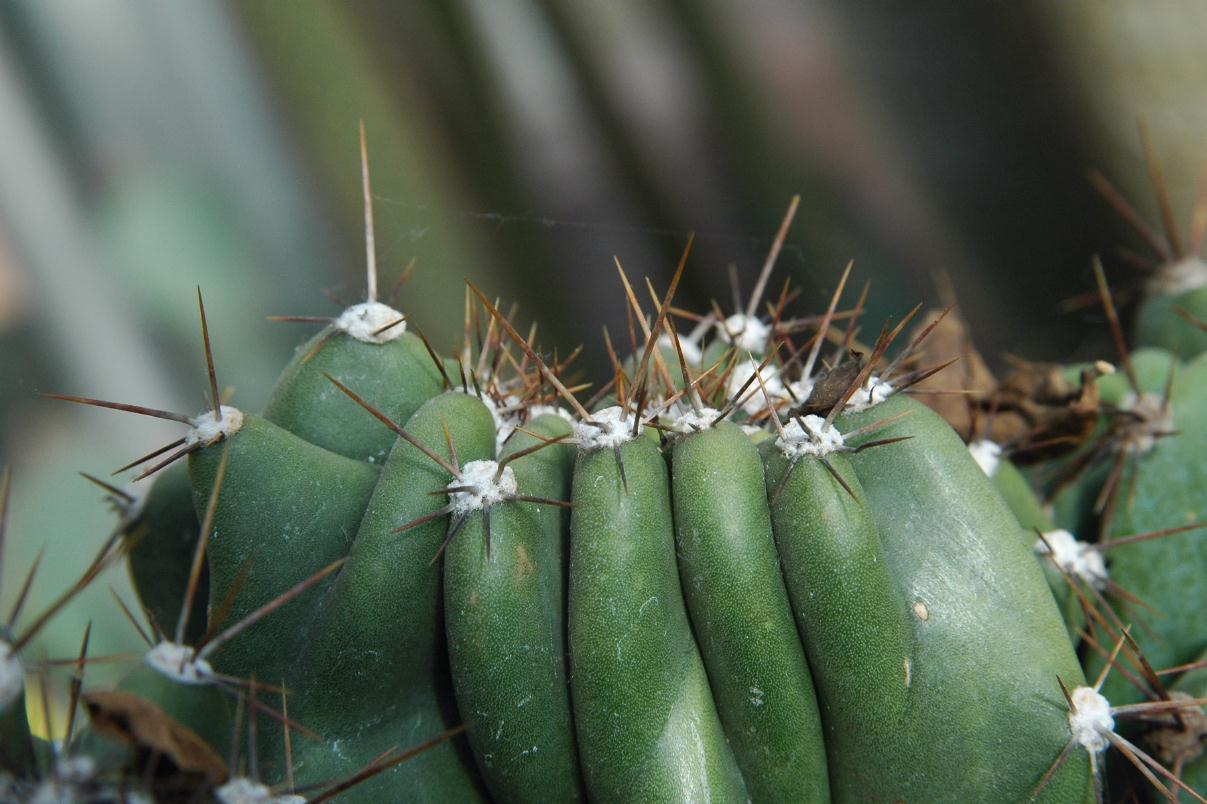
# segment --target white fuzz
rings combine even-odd
[[[764,432],[764,428],[757,425],[744,424],[740,425],[743,432],[748,435],[751,436]]]
[[[1111,705],[1107,699],[1091,687],[1079,686],[1072,691],[1071,696],[1073,707],[1068,716],[1069,724],[1074,740],[1089,752],[1097,754],[1109,746],[1108,735],[1114,731],[1114,720],[1111,714]]]
[[[986,475],[991,478],[995,475],[1001,459],[1002,447],[991,440],[983,439],[969,444],[968,448],[973,458]]]
[[[1038,555],[1050,556],[1053,563],[1075,578],[1079,578],[1096,589],[1104,589],[1107,583],[1108,575],[1102,555],[1089,544],[1077,540],[1070,531],[1058,529],[1043,534],[1043,538],[1035,541],[1034,550]]]
[[[478,460],[467,463],[461,468],[461,477],[452,481],[448,488],[459,488],[470,487],[470,490],[452,492],[448,495],[454,516],[462,516],[490,507],[515,495],[517,491],[517,483],[514,471],[510,466],[504,468],[502,474],[496,479],[499,467],[497,462],[490,460]]]
[[[185,445],[190,446],[198,444],[209,446],[224,438],[229,438],[239,431],[243,424],[243,415],[241,411],[233,407],[220,405],[221,419],[215,419],[213,411],[209,410],[198,415],[191,420],[192,429],[185,435]]]
[[[750,352],[756,354],[762,354],[766,351],[771,331],[771,327],[756,317],[738,313],[728,317],[717,325],[720,336],[726,343],[731,343],[743,352]]]
[[[569,411],[553,405],[534,405],[529,408],[529,421],[539,416],[549,414],[556,415],[573,424],[577,421]]]
[[[775,404],[788,398],[778,367],[766,365],[759,374],[768,396]],[[739,403],[741,408],[747,413],[753,415],[766,410],[767,402],[758,379],[754,379],[747,387]],[[751,360],[736,365],[731,372],[727,385],[727,396],[732,397],[758,370],[759,364]]]
[[[874,375],[869,376],[860,389],[853,394],[846,404],[846,409],[854,411],[862,411],[884,401],[893,393],[894,389],[891,383]]]
[[[679,336],[679,343],[685,362],[691,367],[695,367],[700,365],[702,361],[702,353],[698,345],[693,341],[687,337]],[[664,334],[659,337],[657,344],[659,348],[669,350],[674,353],[675,348],[674,343],[669,335]],[[677,356],[675,361],[677,364]]]
[[[24,669],[19,656],[13,651],[11,645],[7,642],[0,639],[0,712],[4,709],[18,697],[23,690],[24,678]]]
[[[1173,431],[1173,411],[1171,405],[1164,405],[1162,396],[1144,391],[1138,398],[1134,392],[1128,391],[1120,401],[1119,408],[1135,414],[1138,420],[1127,427],[1125,437],[1118,442],[1119,449],[1145,454],[1155,446],[1158,436]]]
[[[406,321],[400,321],[402,314],[387,305],[377,302],[365,302],[348,307],[333,323],[336,328],[365,343],[382,344],[390,342],[401,336],[406,330]],[[399,322],[394,326],[382,330],[393,322]]]
[[[169,678],[180,683],[200,685],[214,683],[213,669],[207,660],[194,658],[194,648],[167,641],[162,641],[146,653],[144,659],[146,664]]]
[[[517,397],[510,395],[506,396],[501,402],[496,402],[491,396],[485,395],[480,398],[490,412],[495,425],[496,435],[496,452],[501,451],[504,444],[521,423],[516,408],[520,401]]]
[[[612,406],[593,413],[590,422],[575,422],[575,434],[578,440],[580,449],[588,451],[619,446],[633,439],[635,414],[627,413],[619,406]],[[641,434],[643,427],[638,425],[637,435]]]
[[[1207,263],[1197,256],[1190,256],[1175,262],[1164,265],[1148,283],[1149,292],[1166,295],[1180,295],[1207,286]]]
[[[803,428],[800,419],[794,418],[784,425],[784,436],[776,438],[775,445],[787,458],[794,460],[806,455],[825,456],[844,447],[844,436],[832,425],[826,427],[824,418],[814,415],[803,416]]]
[[[268,787],[245,777],[235,777],[213,791],[215,796],[222,804],[303,804],[306,800],[302,795],[290,794],[274,795]]]
[[[107,498],[119,516],[118,529],[124,532],[128,530],[140,517],[147,499],[146,488],[133,484],[129,484],[122,490],[129,496],[125,498],[115,495],[111,495]]]
[[[715,424],[719,415],[719,411],[710,407],[702,407],[699,413],[689,406],[675,405],[663,416],[663,424],[675,433],[686,434],[710,428]]]

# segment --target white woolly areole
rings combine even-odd
[[[127,484],[123,490],[128,497],[122,497],[115,495],[109,495],[108,499],[119,516],[119,529],[125,531],[139,519],[145,506],[148,495],[143,487],[133,484]]]
[[[215,796],[222,804],[303,804],[306,800],[302,795],[290,794],[274,795],[268,787],[245,777],[235,777],[213,791]]]
[[[1091,687],[1079,686],[1072,691],[1071,696],[1073,707],[1068,716],[1070,728],[1074,740],[1090,753],[1099,753],[1109,745],[1108,735],[1114,731],[1114,719],[1111,713],[1111,705],[1107,699]]]
[[[679,337],[679,346],[681,350],[685,361],[690,366],[697,366],[701,364],[703,358],[702,353],[698,345],[691,339],[684,337]],[[674,351],[675,347],[673,341],[669,335],[663,334],[658,338],[657,343],[658,347]]]
[[[578,440],[580,449],[588,451],[619,446],[633,439],[636,414],[627,413],[619,406],[612,406],[591,414],[590,422],[575,422],[575,435]],[[641,434],[644,426],[638,425],[636,432],[637,437]]]
[[[209,662],[204,659],[195,658],[193,648],[168,641],[162,641],[144,655],[144,660],[147,665],[173,680],[182,683],[200,685],[214,683],[213,670]]]
[[[1119,449],[1143,453],[1150,451],[1155,445],[1159,435],[1173,431],[1173,412],[1172,405],[1164,404],[1163,396],[1145,391],[1138,396],[1129,390],[1120,401],[1119,408],[1135,414],[1138,420],[1127,427],[1125,437],[1118,442]]]
[[[13,650],[11,645],[5,641],[0,641],[0,710],[4,709],[22,693],[24,680],[24,669],[19,657]]]
[[[767,409],[767,403],[763,391],[764,387],[773,404],[777,403],[787,398],[786,390],[780,377],[779,368],[767,364],[759,374],[763,384],[761,388],[758,379],[753,380],[747,387],[739,403],[741,408],[747,413],[753,415]],[[726,394],[730,397],[736,394],[748,380],[754,376],[759,367],[759,363],[748,360],[734,366],[727,383]]]
[[[869,375],[860,389],[855,392],[846,403],[846,409],[853,411],[862,411],[884,401],[893,393],[894,389],[890,382],[882,379],[875,375]]]
[[[462,488],[469,487],[470,490],[450,492],[449,501],[454,515],[463,516],[492,506],[516,494],[517,484],[515,474],[510,466],[505,467],[496,480],[499,467],[498,463],[492,460],[477,460],[468,463],[461,467],[461,477],[452,481],[448,488]]]
[[[185,446],[199,445],[208,446],[224,438],[229,438],[239,431],[243,424],[244,417],[242,412],[236,408],[223,405],[219,409],[221,417],[216,419],[212,410],[206,411],[191,419],[192,429],[185,435]]]
[[[1149,292],[1167,295],[1180,295],[1207,286],[1207,263],[1197,256],[1191,256],[1162,266],[1148,283]]]
[[[845,444],[843,435],[832,425],[827,426],[823,417],[808,414],[800,419],[794,418],[783,426],[784,435],[776,438],[775,445],[787,458],[794,460],[807,455],[824,456],[844,448]]]
[[[365,343],[382,344],[392,341],[401,336],[406,330],[406,324],[401,313],[380,302],[365,302],[348,307],[333,323],[336,328],[345,332],[354,338]]]
[[[666,427],[675,433],[686,434],[710,428],[717,422],[719,411],[710,407],[702,407],[699,413],[689,406],[676,405],[664,415],[663,422]]]
[[[1055,564],[1073,577],[1079,578],[1098,590],[1105,589],[1108,578],[1107,570],[1101,553],[1088,544],[1077,540],[1071,532],[1063,529],[1043,533],[1043,538],[1035,540],[1034,549],[1037,554],[1050,557]]]
[[[499,451],[521,422],[517,412],[514,408],[520,401],[517,397],[510,395],[506,396],[501,402],[497,402],[489,396],[483,395],[481,400],[489,411],[494,422],[496,434],[496,451]]]
[[[992,478],[995,474],[999,466],[1003,447],[990,440],[984,439],[969,443],[968,448],[973,458],[986,475]]]
[[[529,420],[534,419],[539,416],[549,414],[556,415],[573,424],[577,421],[569,411],[553,405],[534,405],[529,408]]]
[[[771,327],[756,317],[738,313],[730,316],[718,324],[719,336],[727,343],[731,343],[742,351],[761,354],[766,351],[771,331]]]

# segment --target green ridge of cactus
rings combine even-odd
[[[186,463],[178,463],[168,467],[155,476],[151,487],[135,510],[129,511],[122,524],[123,538],[129,543],[128,566],[134,588],[142,595],[140,602],[153,626],[163,633],[175,633],[186,592],[193,555],[196,551],[200,525],[194,508],[192,486]],[[205,631],[209,581],[207,564],[202,564],[198,590],[191,604],[186,641],[192,642],[200,638]]]
[[[1047,582],[1064,620],[1071,640],[1076,645],[1080,639],[1079,633],[1086,623],[1086,615],[1070,581],[1058,563],[1050,558],[1061,547],[1075,551],[1085,549],[1074,533],[1065,528],[1057,528],[1049,511],[1026,475],[1007,458],[1000,454],[1000,448],[990,442],[978,442],[969,446],[977,462],[991,479],[994,486],[1022,529],[1021,539],[1032,547],[1039,557]],[[1054,546],[1056,540],[1063,544]]]
[[[883,542],[889,569],[915,614],[914,645],[908,658],[911,693],[897,751],[884,760],[900,762],[897,778],[910,798],[929,798],[960,787],[972,798],[1008,798],[1033,784],[1068,740],[1068,723],[1056,677],[1071,687],[1084,683],[1079,665],[1032,549],[1019,538],[1019,525],[956,434],[937,415],[907,397],[896,396],[865,413],[847,414],[847,427],[867,424],[870,416],[884,417],[907,411],[911,415],[878,433],[878,437],[909,435],[911,440],[854,455],[852,460]],[[1058,776],[1048,791],[1055,800],[1080,800],[1086,793],[1085,756],[1074,758],[1082,770]],[[1011,755],[1011,763],[997,763],[991,756]]]
[[[1152,293],[1146,295],[1137,310],[1134,326],[1136,344],[1167,349],[1187,359],[1207,351],[1207,332],[1201,324],[1207,321],[1207,287],[1201,287],[1176,294]],[[1202,272],[1207,273],[1207,269],[1201,261],[1197,261]],[[1177,311],[1179,310],[1195,320],[1189,320]]]
[[[1178,434],[1149,441],[1149,436],[1141,434],[1134,446],[1140,455],[1121,481],[1124,492],[1106,540],[1207,522],[1207,467],[1202,458],[1207,447],[1207,406],[1202,403],[1207,390],[1207,357],[1201,356],[1177,370],[1168,402],[1168,418],[1156,422],[1160,432]],[[1174,534],[1113,549],[1109,554],[1111,579],[1150,607],[1132,606],[1121,611],[1137,626],[1133,635],[1154,667],[1166,668],[1194,661],[1207,647],[1207,540],[1201,531]],[[1122,702],[1136,697],[1123,680],[1115,677],[1106,686],[1107,697]],[[1153,395],[1161,394],[1163,385],[1144,389]],[[1166,356],[1166,373],[1172,358]]]

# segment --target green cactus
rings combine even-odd
[[[1103,500],[1102,484],[1135,488],[1134,498],[1078,510],[1078,517],[1105,522],[1106,542],[1091,546],[1058,529],[1026,476],[989,444],[966,445],[939,416],[903,392],[940,367],[919,365],[913,354],[936,321],[890,358],[893,342],[914,315],[884,329],[869,352],[855,340],[862,300],[833,333],[849,266],[822,317],[757,316],[771,258],[745,313],[705,315],[688,343],[678,340],[670,311],[687,252],[668,291],[647,317],[621,272],[645,345],[615,365],[615,380],[584,405],[566,386],[566,379],[480,292],[484,321],[455,359],[440,358],[395,310],[377,301],[371,257],[368,301],[352,307],[301,347],[281,376],[263,417],[222,404],[202,307],[211,407],[195,417],[61,396],[176,420],[188,426],[142,506],[117,494],[124,521],[96,567],[128,554],[134,583],[153,627],[146,655],[115,689],[84,695],[95,728],[57,757],[107,757],[88,789],[147,783],[155,796],[212,790],[221,798],[305,794],[348,801],[427,800],[1085,801],[1100,789],[1106,748],[1116,747],[1168,791],[1179,783],[1130,741],[1127,717],[1201,713],[1193,696],[1170,703],[1152,668],[1190,663],[1206,649],[1204,541],[1185,531],[1202,521],[1207,358],[1197,357],[1168,382],[1172,356],[1155,350],[1125,357],[1123,372],[1096,380],[1104,411],[1067,493],[1078,502]],[[23,712],[22,647],[54,608],[20,634],[0,631],[0,747],[13,785],[69,784],[39,756]],[[1167,616],[1149,619],[1097,605],[1108,577]],[[1199,774],[1196,756],[1168,753],[1158,738],[1154,752]],[[1144,692],[1123,686],[1137,664]],[[1193,672],[1177,682],[1201,695]],[[1124,469],[1098,469],[1104,455]]]
[[[1188,360],[1207,350],[1207,331],[1202,323],[1207,320],[1207,264],[1200,255],[1207,229],[1202,223],[1207,217],[1207,201],[1200,195],[1190,217],[1189,231],[1185,240],[1173,218],[1168,191],[1156,160],[1146,127],[1141,123],[1140,133],[1148,169],[1161,211],[1161,232],[1149,227],[1116,188],[1101,173],[1091,173],[1092,184],[1142,241],[1148,252],[1143,258],[1149,273],[1142,286],[1141,300],[1135,315],[1134,332],[1136,346],[1162,347]]]

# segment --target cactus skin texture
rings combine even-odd
[[[156,475],[139,511],[123,528],[123,536],[131,545],[128,554],[128,566],[133,584],[142,596],[140,602],[157,628],[164,633],[174,633],[180,616],[193,555],[196,550],[200,527],[194,507],[192,487],[186,464],[178,462]],[[200,638],[205,631],[209,584],[208,565],[202,565],[199,590],[192,601],[186,638],[190,642]]]
[[[1011,800],[1033,785],[1070,737],[1057,676],[1068,685],[1084,684],[1082,673],[1046,583],[1029,545],[1019,538],[1019,525],[960,440],[937,415],[908,397],[897,396],[869,410],[839,418],[839,427],[860,427],[872,416],[910,415],[877,434],[879,438],[910,434],[910,440],[851,456],[853,467],[866,494],[864,499],[879,530],[889,570],[915,614],[913,645],[910,654],[910,694],[900,729],[873,764],[888,764],[883,797],[943,801],[957,791],[968,800]],[[1043,793],[1052,800],[1081,801],[1087,795],[1085,757],[1076,756]]]
[[[242,579],[229,618],[237,620],[347,553],[379,472],[367,464],[326,451],[257,416],[246,415],[242,429],[226,441],[230,448],[229,465],[207,550],[211,581],[210,601],[223,600]],[[319,592],[315,590],[232,641],[219,656],[218,669],[245,678],[254,673],[262,679],[286,678],[305,637],[309,610]],[[189,461],[197,511],[203,511],[213,489],[213,479],[224,448],[217,443],[191,455]]]
[[[557,506],[508,502],[492,508],[489,549],[483,517],[474,515],[446,550],[444,580],[445,621],[455,694],[468,725],[468,739],[476,755],[482,758],[481,773],[493,796],[506,801],[563,801],[583,798],[567,679],[566,642],[567,512]],[[553,500],[567,500],[575,452],[573,445],[562,443],[512,461],[519,489],[526,494]],[[570,425],[559,416],[544,413],[525,426],[529,433],[516,433],[503,448],[504,457],[540,445],[540,439],[570,436]]]
[[[265,418],[311,443],[351,458],[381,462],[394,443],[394,434],[359,410],[356,404],[328,381],[326,374],[353,388],[373,405],[399,423],[405,422],[423,402],[441,391],[440,376],[433,366],[419,337],[409,332],[402,332],[384,344],[366,343],[340,330],[333,323],[301,345],[278,379],[264,412]]]
[[[904,600],[890,574],[878,533],[866,507],[860,503],[866,496],[847,458],[836,454],[829,461],[853,493],[849,494],[815,457],[804,457],[789,471],[789,461],[767,440],[765,449],[767,491],[774,499],[772,510],[775,536],[802,641],[811,660],[823,725],[832,795],[836,801],[861,800],[884,785],[881,763],[870,758],[886,756],[892,750],[909,702],[910,687],[905,684],[903,657],[908,656],[913,639],[912,627]]]
[[[671,456],[672,491],[677,549],[685,597],[720,714],[752,799],[825,801],[829,795],[824,742],[814,686],[779,566],[764,487],[764,478],[759,451],[737,425],[725,422],[675,438]]]
[[[682,800],[712,797],[725,802],[746,800],[745,785],[720,723],[701,656],[691,632],[676,566],[671,504],[666,464],[654,441],[639,436],[618,447],[626,472],[622,481],[615,456],[608,448],[580,452],[574,470],[569,599],[570,669],[578,742],[587,791],[600,800]]]
[[[363,515],[346,565],[311,619],[305,647],[290,677],[298,692],[297,717],[323,734],[326,742],[310,742],[297,756],[299,781],[319,781],[348,774],[392,746],[417,744],[454,725],[441,612],[441,565],[432,561],[449,527],[444,516],[401,534],[394,529],[440,508],[441,500],[428,492],[444,488],[452,478],[415,447],[400,439],[391,451]],[[465,800],[480,795],[475,774],[456,745],[445,744],[350,791],[347,800],[374,801],[404,792],[415,800]],[[445,452],[445,424],[461,462],[494,457],[494,426],[488,410],[477,399],[456,392],[432,397],[407,422],[408,432],[430,449]]]

